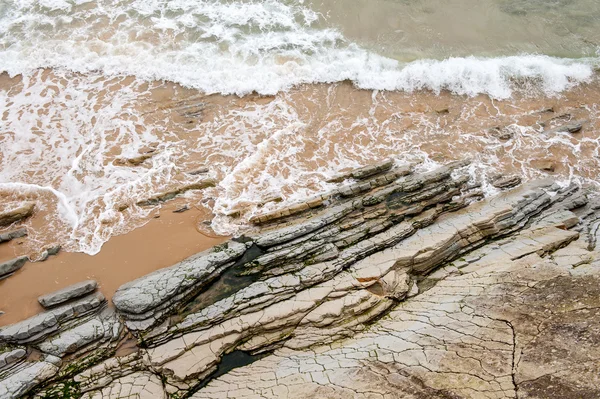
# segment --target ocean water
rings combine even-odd
[[[200,177],[185,173],[206,165],[218,183],[215,188],[185,194],[192,205],[209,207],[215,215],[211,227],[220,234],[234,234],[249,228],[247,219],[255,213],[283,205],[264,202],[278,196],[288,203],[333,187],[326,179],[342,170],[393,156],[399,164],[420,161],[420,169],[467,156],[473,158],[472,175],[485,179],[495,173],[518,173],[529,179],[545,175],[534,164],[548,157],[557,163],[554,175],[558,181],[577,180],[594,185],[598,181],[599,129],[600,3],[594,0],[335,0],[309,1],[271,0],[258,1],[192,0],[2,0],[0,6],[0,193],[4,202],[34,199],[39,205],[41,221],[36,222],[31,245],[63,244],[67,250],[96,253],[112,235],[126,232],[145,223],[155,208],[134,205],[158,193],[196,181]],[[583,134],[540,135],[541,129],[571,120],[585,120]],[[510,126],[514,138],[505,143],[487,133],[493,126]],[[152,151],[151,157],[139,165],[124,164],[122,160]]]

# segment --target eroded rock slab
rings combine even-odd
[[[48,308],[68,301],[72,299],[77,298],[92,292],[97,288],[97,282],[93,280],[87,280],[69,286],[55,292],[38,297],[38,301],[43,307]]]
[[[72,320],[85,314],[97,308],[106,301],[104,297],[101,293],[97,293],[73,302],[44,312],[18,323],[0,329],[0,342],[16,343],[21,344],[40,340],[55,332],[59,331],[62,323]]]
[[[36,362],[26,362],[21,364],[18,368],[10,370],[10,373],[0,373],[0,398],[5,399],[19,398],[34,387],[56,375],[59,368],[54,360],[44,360]]]
[[[22,256],[0,263],[0,279],[4,278],[12,274],[21,268],[28,260],[28,256]]]
[[[15,207],[8,207],[0,211],[0,226],[7,226],[27,218],[32,215],[35,207],[35,203],[31,202],[27,202]]]
[[[10,241],[14,239],[23,237],[27,235],[27,229],[25,228],[21,228],[14,230],[3,233],[0,234],[0,243],[6,242]]]
[[[120,287],[113,297],[113,302],[122,314],[128,315],[129,320],[128,325],[130,329],[143,329],[152,325],[173,307],[178,306],[179,302],[188,297],[217,275],[225,268],[231,266],[231,262],[241,256],[246,250],[246,245],[231,241],[213,249],[191,257],[169,268],[160,270]],[[141,320],[136,324],[135,320]]]

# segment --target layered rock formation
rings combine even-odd
[[[533,397],[590,398],[600,396],[600,285],[600,265],[595,238],[600,225],[600,211],[592,195],[575,186],[562,187],[550,181],[530,182],[485,199],[477,183],[469,180],[462,161],[420,174],[387,161],[340,176],[336,181],[346,181],[337,190],[286,208],[258,215],[252,220],[258,227],[252,232],[120,287],[112,300],[116,309],[109,308],[99,292],[78,298],[61,293],[58,297],[65,299],[40,315],[0,330],[0,398],[20,397],[151,398],[309,398],[478,398]],[[519,184],[520,179],[509,176],[496,185],[504,189]]]

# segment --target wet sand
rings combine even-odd
[[[182,205],[180,200],[176,200],[164,206],[158,213],[159,217],[150,219],[147,224],[127,234],[112,237],[97,255],[93,256],[81,253],[62,252],[42,262],[28,262],[20,270],[10,277],[0,282],[0,310],[7,312],[0,317],[0,325],[8,325],[44,311],[37,301],[38,296],[49,293],[85,279],[93,279],[99,282],[99,289],[109,300],[121,285],[151,272],[174,264],[188,257],[225,241],[228,237],[210,237],[197,231],[197,223],[207,217],[206,209],[192,208],[179,214],[172,212]],[[27,237],[0,244],[0,260],[9,259],[19,252],[18,243],[27,240]]]

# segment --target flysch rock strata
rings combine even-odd
[[[38,299],[38,301],[43,307],[48,308],[66,302],[72,299],[77,298],[92,292],[97,288],[97,282],[93,280],[87,280],[69,286],[49,294],[42,295]]]
[[[466,177],[466,162],[457,162],[423,173],[384,167],[335,191],[321,205],[260,224],[254,231],[122,286],[113,297],[113,310],[99,293],[61,303],[41,314],[0,330],[0,398],[348,398],[600,398],[600,259],[596,247],[600,221],[600,204],[593,193],[574,185],[563,187],[546,180],[529,182],[510,189],[521,180],[513,177],[500,194],[485,199],[477,184]]]

